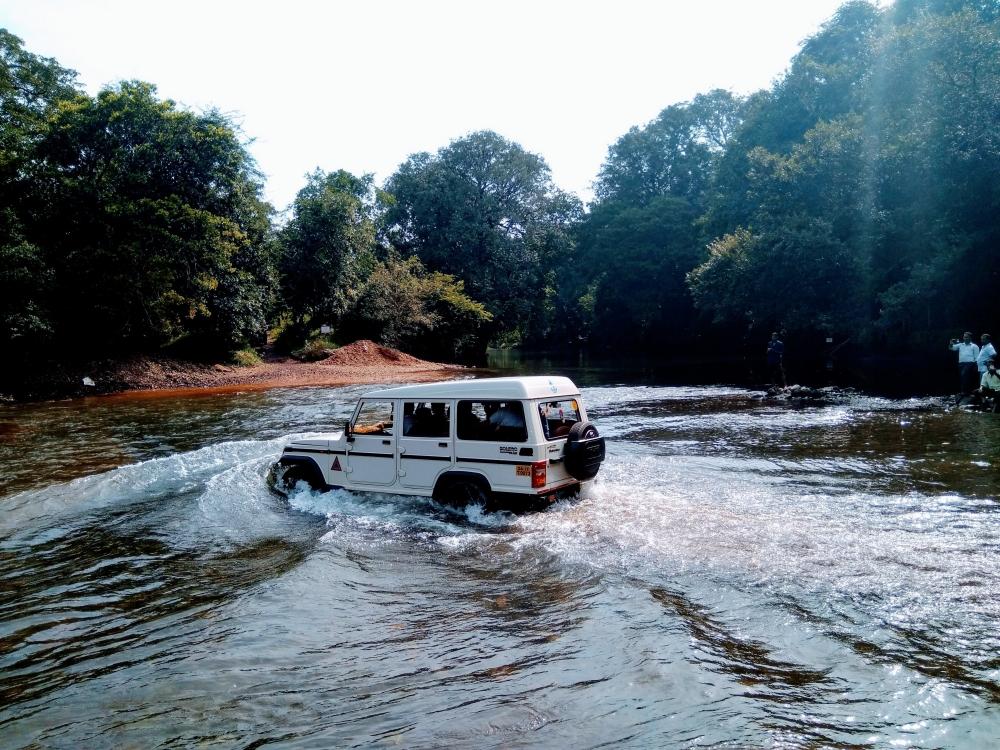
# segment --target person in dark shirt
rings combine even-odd
[[[771,381],[774,385],[786,386],[785,373],[783,365],[784,345],[777,332],[773,332],[767,346],[766,358]]]

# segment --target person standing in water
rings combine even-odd
[[[976,390],[978,370],[977,360],[980,350],[979,346],[972,342],[972,333],[967,331],[963,335],[963,340],[952,339],[949,348],[958,352],[958,360],[960,380],[960,391],[964,396]]]
[[[769,375],[772,383],[784,387],[787,385],[785,379],[785,373],[783,365],[784,345],[777,332],[773,332],[767,346],[766,356]]]
[[[987,370],[987,363],[991,360],[995,360],[997,353],[991,341],[991,336],[985,332],[981,337],[981,344],[979,352],[977,356],[978,376],[980,380]]]

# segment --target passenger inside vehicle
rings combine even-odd
[[[524,415],[523,405],[518,401],[484,401],[480,402],[460,401],[458,405],[458,438],[466,440],[512,442],[524,442],[527,438],[527,430]]]
[[[364,402],[350,432],[356,434],[393,435],[393,408],[391,402]]]
[[[406,402],[404,406],[404,420],[403,435],[407,437],[432,437],[441,438],[449,436],[450,429],[448,404],[442,402]]]

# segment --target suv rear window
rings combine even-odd
[[[580,421],[579,403],[574,399],[554,401],[540,403],[538,407],[545,438],[549,440],[566,436],[569,432],[572,425]]]
[[[492,401],[459,401],[457,407],[457,435],[459,439],[468,440],[503,442],[527,442],[527,429],[523,405],[520,401]]]

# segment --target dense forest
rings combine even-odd
[[[554,185],[544,159],[493,132],[468,133],[433,153],[413,153],[381,187],[368,174],[311,173],[286,215],[278,215],[262,198],[263,183],[237,126],[217,111],[194,113],[160,98],[151,83],[123,82],[88,97],[70,70],[27,50],[20,39],[0,29],[0,348],[24,373],[57,361],[165,351],[220,357],[272,343],[289,351],[307,348],[325,325],[339,343],[366,337],[437,359],[476,360],[488,346],[578,347],[607,352],[761,352],[771,329],[815,353],[848,344],[855,352],[942,353],[948,339],[964,330],[1000,330],[996,304],[1000,267],[1000,9],[994,1],[899,0],[883,10],[868,2],[848,2],[812,36],[771,88],[743,97],[718,89],[666,107],[653,122],[637,124],[610,146],[589,206]]]

